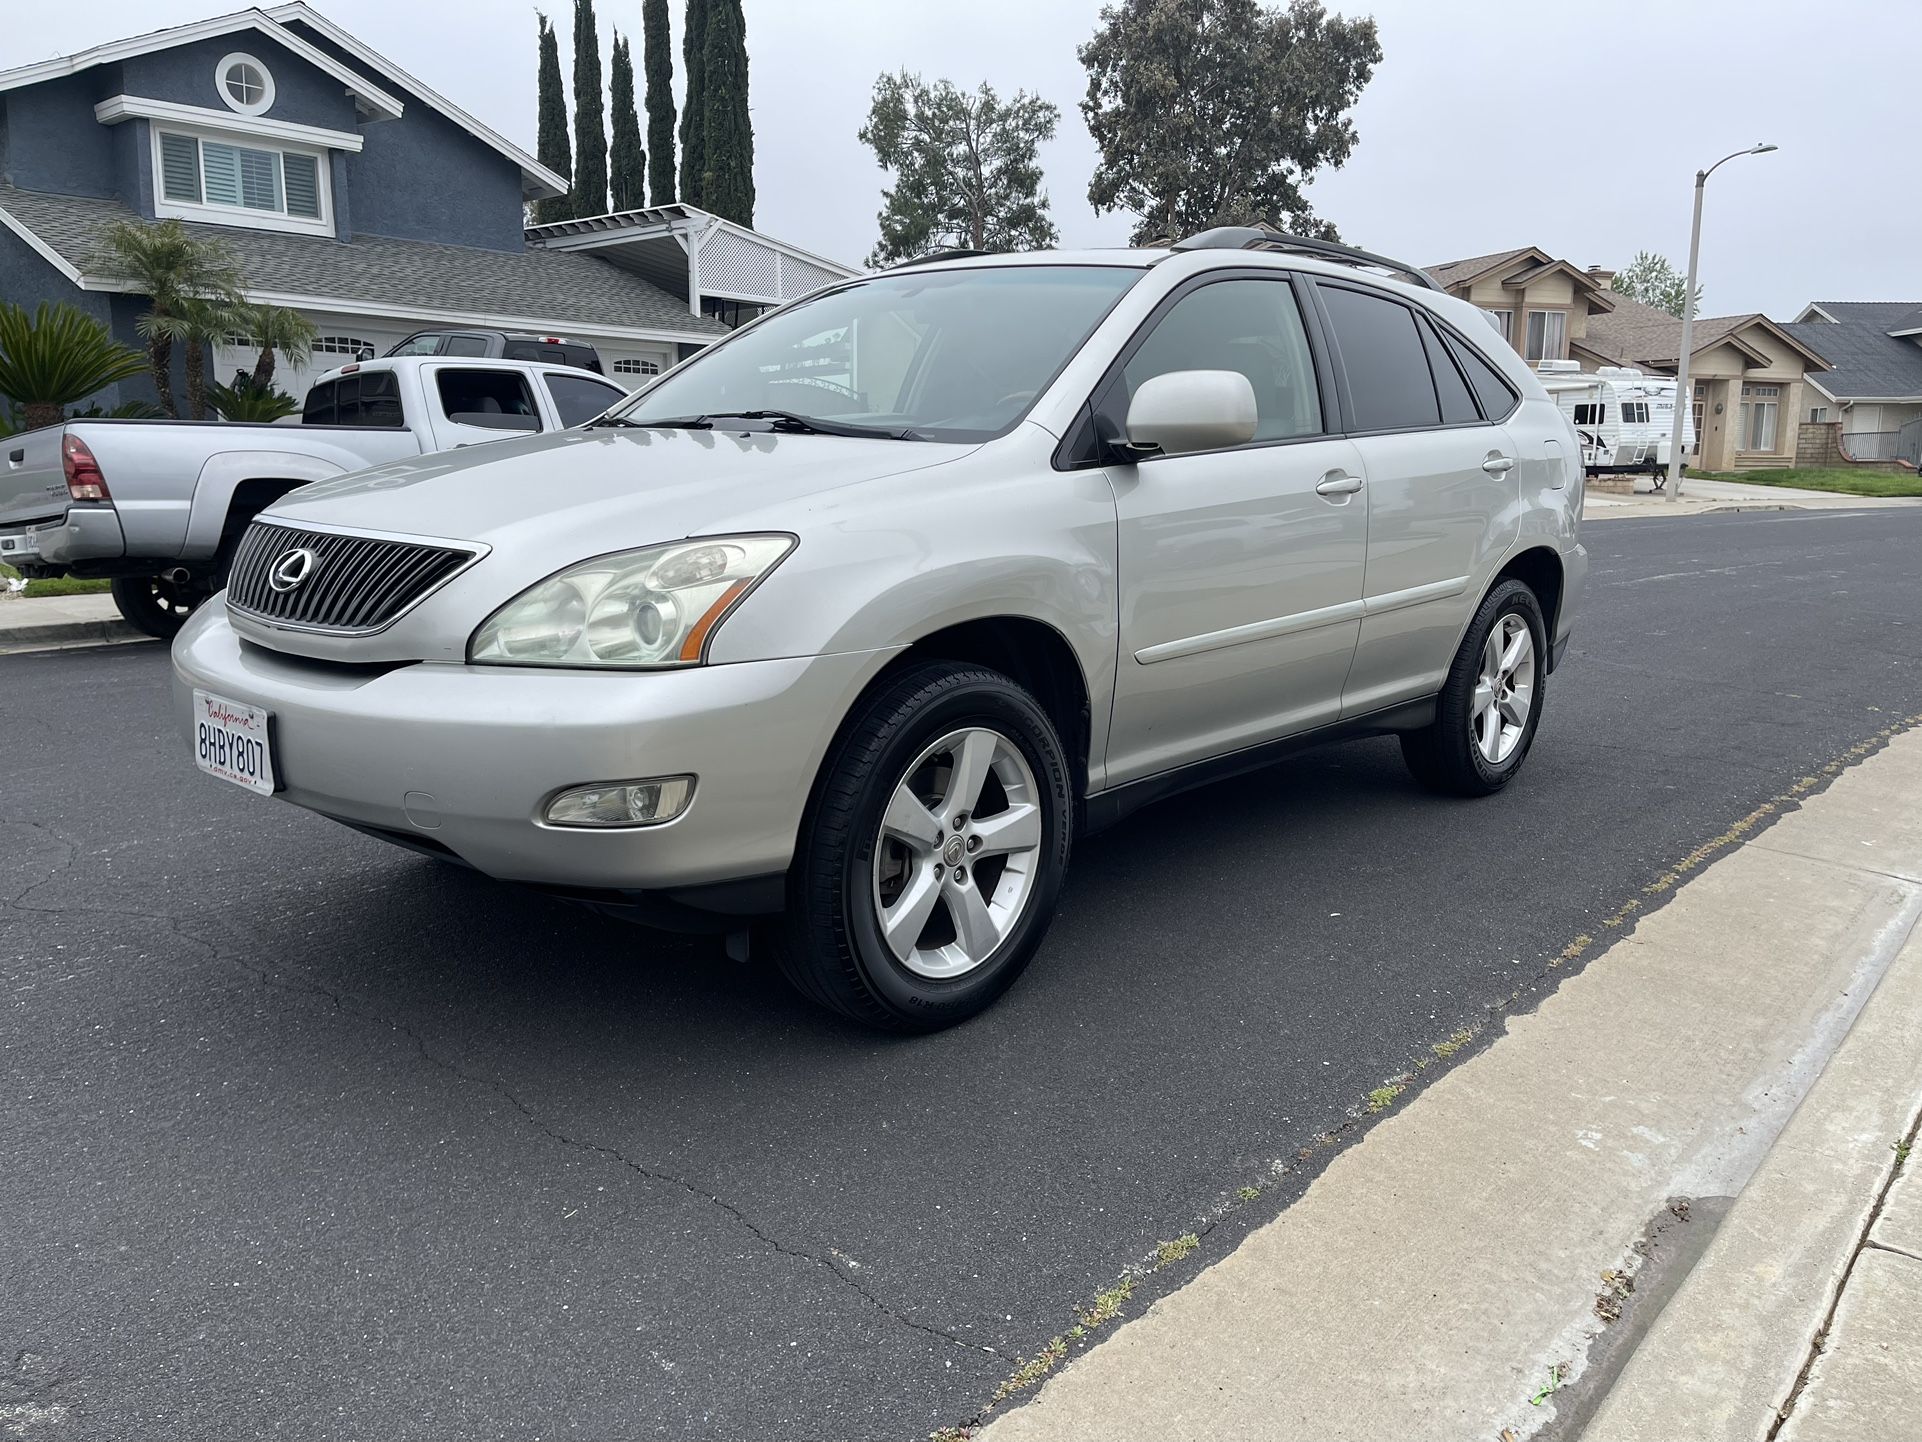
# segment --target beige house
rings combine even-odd
[[[1596,266],[1583,270],[1532,247],[1429,267],[1429,272],[1444,289],[1494,313],[1510,341],[1527,360],[1574,359],[1586,370],[1628,365],[1653,374],[1674,375],[1679,363],[1681,320],[1609,289],[1614,273]],[[1795,460],[1798,420],[1806,413],[1807,372],[1827,369],[1828,361],[1804,340],[1761,314],[1696,318],[1690,368],[1697,450],[1690,463],[1710,471],[1790,466]]]

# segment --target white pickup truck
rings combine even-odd
[[[321,376],[308,392],[299,424],[78,419],[0,440],[0,560],[29,576],[110,577],[116,605],[131,624],[153,636],[171,637],[194,607],[221,588],[234,546],[256,513],[299,486],[399,458],[582,424],[628,393],[586,369],[522,361],[413,356],[348,364]]]

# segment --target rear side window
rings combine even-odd
[[[437,370],[436,388],[444,413],[455,422],[508,429],[539,430],[538,411],[525,376],[518,372],[448,367]],[[532,424],[515,424],[510,417],[527,418]]]
[[[450,356],[475,358],[487,356],[489,343],[486,337],[476,335],[458,334],[446,338],[440,353]]]
[[[1285,280],[1237,279],[1206,284],[1180,297],[1122,369],[1120,384],[1111,387],[1101,409],[1118,432],[1135,391],[1149,378],[1171,372],[1196,369],[1237,371],[1249,380],[1257,402],[1256,442],[1320,434],[1322,426],[1319,396],[1312,358],[1292,287]]]
[[[1424,320],[1420,324],[1421,335],[1438,396],[1443,423],[1479,423],[1481,418],[1473,395],[1464,377],[1431,325]]]
[[[1460,361],[1480,401],[1484,415],[1491,421],[1501,421],[1514,410],[1519,398],[1507,381],[1470,346],[1451,339],[1450,348]]]
[[[615,402],[624,398],[628,393],[615,386],[568,375],[547,374],[545,380],[563,427],[579,425],[597,416]]]
[[[1320,286],[1348,382],[1356,431],[1405,429],[1439,425],[1441,417],[1436,389],[1414,313],[1395,301],[1340,287]]]
[[[409,338],[396,346],[387,354],[394,356],[432,355],[438,352],[442,338],[434,334]]]

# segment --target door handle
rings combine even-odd
[[[1514,458],[1503,455],[1495,455],[1490,457],[1482,463],[1482,469],[1492,475],[1503,475],[1515,465]]]
[[[1321,481],[1316,487],[1317,494],[1326,497],[1335,497],[1355,494],[1363,489],[1363,480],[1358,476],[1336,473]]]

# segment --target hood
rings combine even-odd
[[[784,528],[805,510],[805,498],[853,484],[939,465],[966,455],[973,446],[780,433],[606,428],[568,431],[483,444],[396,462],[303,487],[269,507],[273,520],[481,542],[534,555],[565,555],[571,560],[604,551],[738,528]]]

